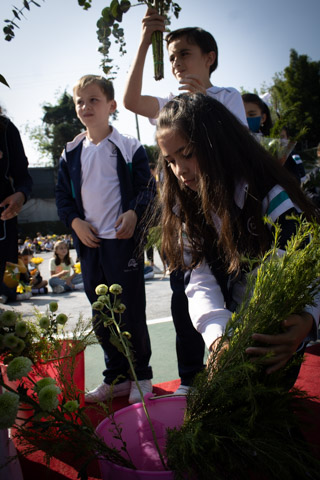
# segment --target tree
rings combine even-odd
[[[293,48],[290,52],[290,62],[289,66],[285,68],[283,72],[275,75],[272,91],[273,102],[278,115],[278,119],[275,125],[275,130],[280,130],[283,125],[286,125],[289,129],[291,136],[295,137],[306,128],[307,132],[303,138],[304,148],[311,148],[316,146],[320,140],[320,133],[319,129],[320,121],[320,61],[311,61],[307,55],[299,55]]]
[[[146,151],[149,162],[149,165],[157,165],[158,159],[159,150],[157,145],[143,145],[143,146]]]
[[[44,115],[42,119],[44,125],[30,129],[30,136],[32,140],[36,142],[40,152],[44,156],[49,157],[52,162],[53,166],[57,168],[60,156],[67,142],[71,140],[79,133],[85,129],[76,115],[72,96],[65,91],[63,92],[56,105],[47,104],[43,105]]]

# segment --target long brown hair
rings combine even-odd
[[[317,213],[296,182],[277,161],[254,139],[245,126],[240,123],[234,115],[219,102],[206,95],[198,94],[183,94],[167,103],[158,116],[157,135],[160,136],[163,129],[169,129],[178,133],[188,141],[197,159],[199,167],[199,180],[197,193],[182,186],[161,154],[159,159],[163,177],[163,185],[161,198],[162,208],[162,248],[171,268],[185,267],[183,237],[187,237],[192,258],[191,266],[208,257],[214,245],[218,248],[229,272],[238,270],[242,254],[255,256],[265,251],[270,244],[270,234],[263,221],[262,214],[262,195],[277,184],[282,186],[294,204],[302,210],[307,218],[317,217]],[[243,210],[239,211],[234,201],[235,189],[243,181],[248,185],[247,198]],[[244,212],[250,213],[255,225],[255,235],[249,235],[244,218]],[[212,214],[220,218],[218,231]]]

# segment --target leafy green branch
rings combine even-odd
[[[16,7],[12,8],[13,18],[12,20],[6,19],[3,21],[7,24],[6,25],[3,29],[3,31],[5,35],[5,40],[10,41],[14,38],[15,35],[14,30],[16,28],[20,28],[16,22],[21,21],[22,17],[25,17],[24,12],[26,10],[30,11],[30,6],[33,5],[40,7],[40,4],[38,3],[34,0],[23,0],[23,7],[19,9]],[[41,0],[44,1],[46,0]]]
[[[255,274],[249,273],[244,299],[238,309],[232,316],[217,348],[209,357],[206,371],[198,375],[191,391],[187,398],[187,407],[184,422],[180,430],[176,429],[168,431],[166,450],[169,468],[175,469],[176,479],[190,478],[223,480],[229,478],[240,480],[251,478],[262,478],[288,480],[311,477],[317,478],[320,466],[319,460],[313,458],[308,446],[302,436],[297,434],[298,416],[293,413],[304,407],[299,400],[307,395],[296,389],[288,390],[291,377],[290,369],[299,367],[303,355],[295,354],[287,365],[270,375],[266,374],[263,359],[251,361],[245,350],[253,344],[252,335],[257,332],[271,335],[283,333],[283,320],[293,313],[301,313],[307,305],[313,305],[320,290],[320,226],[316,223],[298,219],[297,233],[287,243],[285,255],[279,256],[277,246],[280,227],[276,226],[274,246],[259,260],[260,265]],[[226,341],[230,347],[224,349]]]
[[[126,54],[125,45],[124,31],[118,24],[122,22],[123,14],[129,11],[130,8],[143,4],[154,8],[162,15],[167,15],[171,11],[177,19],[182,8],[176,3],[171,0],[138,0],[138,4],[132,6],[129,0],[112,0],[109,6],[104,8],[101,13],[101,16],[97,23],[98,28],[97,33],[98,39],[101,44],[98,50],[102,54],[103,58],[101,64],[102,69],[105,74],[111,75],[115,75],[113,61],[109,56],[109,50],[111,46],[110,36],[114,36],[116,44],[119,44],[119,49],[120,55]],[[162,79],[164,75],[163,70],[163,33],[159,31],[153,33],[152,40],[155,79],[158,80]]]
[[[101,45],[98,50],[102,55],[101,67],[104,73],[113,79],[117,69],[109,55],[111,44],[110,36],[114,37],[115,43],[119,45],[119,51],[120,55],[126,54],[125,45],[124,29],[119,27],[124,13],[128,12],[130,8],[140,5],[144,5],[155,8],[161,15],[168,15],[170,11],[178,18],[181,7],[176,3],[171,0],[138,0],[137,5],[131,5],[130,0],[112,0],[110,4],[102,10],[101,15],[97,22],[97,37]],[[24,15],[25,10],[29,11],[31,5],[41,6],[34,0],[23,0],[23,5],[20,9],[13,7],[13,19],[7,19],[3,22],[7,23],[3,29],[5,36],[5,40],[10,41],[15,37],[14,29],[19,27],[17,22],[21,20]],[[152,39],[155,79],[158,80],[162,79],[164,75],[163,64],[163,33],[159,31],[153,33]],[[86,10],[91,8],[93,0],[78,0],[79,6]],[[0,83],[7,84],[3,76],[0,76]]]

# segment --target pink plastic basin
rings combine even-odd
[[[114,420],[117,425],[121,426],[122,430],[122,438],[126,442],[128,451],[131,458],[138,470],[131,469],[114,464],[106,460],[99,460],[100,469],[103,480],[173,480],[174,476],[173,472],[164,470],[153,441],[151,430],[141,402],[120,410],[114,414]],[[171,428],[178,427],[182,425],[186,403],[186,398],[178,396],[157,399],[155,396],[151,401],[153,394],[147,394],[145,397],[147,407],[156,435],[162,453],[164,452],[166,440],[166,429]],[[114,438],[114,428],[109,418],[105,418],[98,426],[96,431],[105,441],[110,447],[121,448],[122,444],[120,440]]]

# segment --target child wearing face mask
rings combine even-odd
[[[242,94],[242,99],[244,104],[248,125],[251,132],[258,136],[270,136],[271,131],[273,124],[270,111],[267,105],[258,95],[251,93]],[[300,184],[305,180],[305,170],[301,159],[299,155],[289,153],[291,154],[286,154],[281,158],[279,158],[280,163],[293,175]],[[287,129],[283,128],[280,134],[281,141],[289,143],[289,139]]]
[[[255,133],[260,133],[265,136],[269,136],[272,125],[272,120],[271,116],[270,111],[267,105],[258,95],[251,93],[244,93],[242,97],[246,114],[247,122],[250,130]]]

